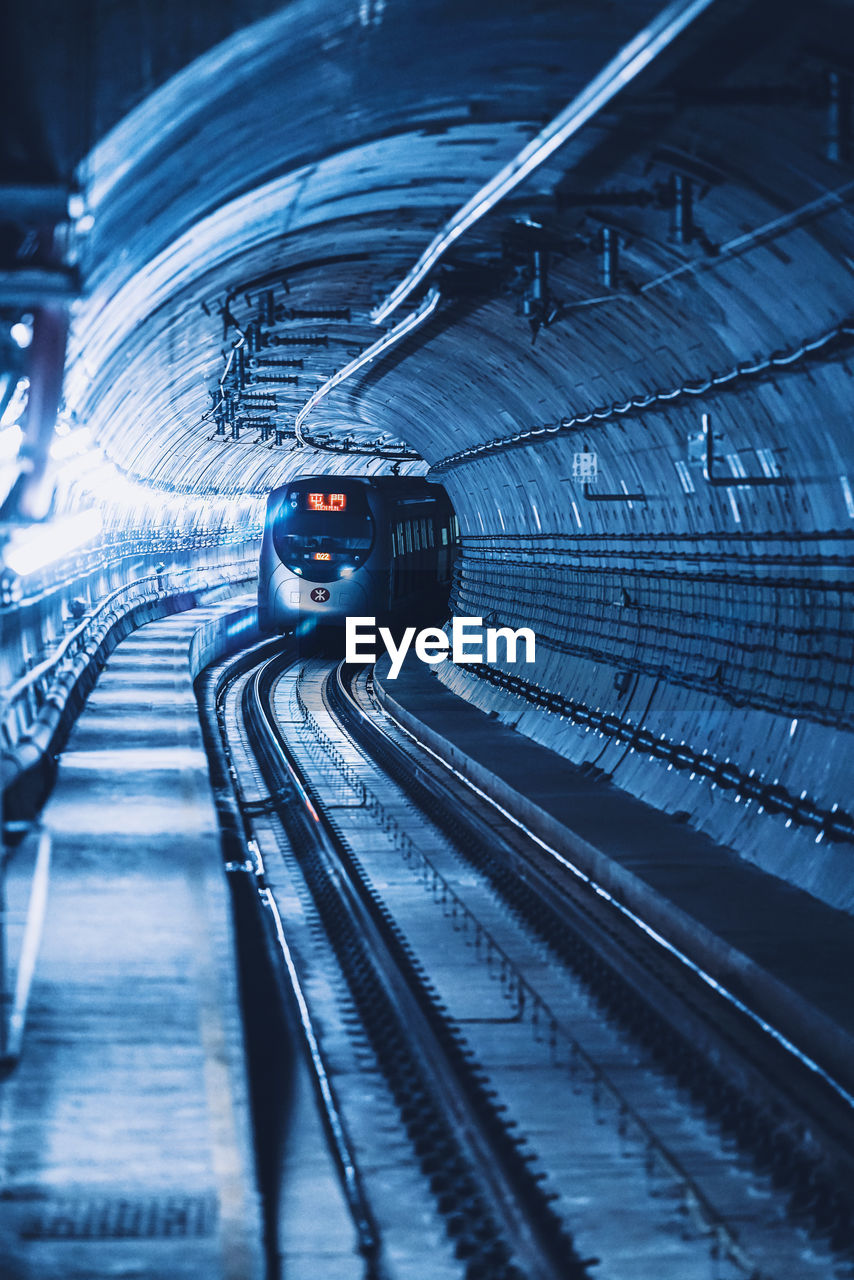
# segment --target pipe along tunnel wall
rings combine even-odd
[[[464,238],[437,275],[444,302],[416,337],[333,393],[308,421],[312,438],[395,438],[418,452],[453,500],[464,533],[452,608],[489,626],[531,626],[537,634],[537,665],[507,674],[441,667],[439,678],[504,721],[700,828],[766,869],[849,911],[854,904],[850,770],[854,708],[851,595],[854,488],[850,425],[852,348],[850,104],[833,116],[827,88],[834,50],[851,42],[847,7],[825,2],[805,12],[793,6],[718,6],[691,37]],[[453,208],[497,172],[658,8],[621,3],[607,32],[598,5],[516,7],[427,5],[382,14],[367,28],[347,6],[326,0],[245,27],[150,95],[89,153],[84,170],[96,222],[80,259],[89,290],[74,319],[66,381],[67,404],[122,468],[180,491],[259,495],[297,472],[389,470],[381,458],[277,447],[238,422],[218,433],[208,411],[230,349],[270,292],[277,361],[299,356],[300,370],[263,375],[288,423],[314,386],[377,336],[369,310],[400,279]],[[532,280],[530,236],[549,257],[548,284]],[[706,414],[713,438],[710,474],[700,429]]]

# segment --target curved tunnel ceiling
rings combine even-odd
[[[367,25],[350,6],[303,4],[244,30],[191,65],[149,98],[96,147],[82,168],[95,228],[81,254],[88,295],[74,326],[66,391],[68,408],[91,427],[118,464],[144,478],[209,491],[246,487],[262,492],[292,465],[248,428],[237,442],[212,436],[211,399],[237,331],[219,319],[223,303],[241,328],[263,307],[261,291],[270,284],[278,311],[345,312],[351,320],[281,322],[275,334],[289,343],[266,354],[302,359],[297,385],[256,382],[253,393],[274,395],[283,429],[319,383],[377,337],[369,310],[405,272],[438,226],[530,138],[658,9],[654,4],[602,5],[542,6],[532,16],[507,5],[485,17],[481,4],[380,10]],[[844,175],[821,161],[822,110],[814,101],[821,68],[796,70],[785,107],[752,103],[756,85],[782,79],[802,33],[795,26],[768,49],[767,10],[720,4],[668,56],[458,245],[442,272],[443,305],[427,329],[395,356],[331,396],[310,417],[315,437],[334,430],[357,441],[401,438],[431,462],[480,442],[708,374],[813,336],[839,321],[846,304],[804,289],[822,269],[837,276],[845,222],[829,205],[798,238],[796,222],[754,244],[748,234],[810,202]],[[531,345],[528,324],[520,315],[531,251],[518,225],[520,218],[541,222],[550,252],[550,291],[562,304],[559,320]],[[691,245],[673,243],[666,191],[674,170],[694,175],[697,229]],[[603,224],[622,237],[618,287],[602,289],[596,248]],[[776,315],[780,253],[797,259],[784,280],[802,307]],[[781,109],[793,136],[781,167]],[[688,325],[695,355],[684,348]]]
[[[417,334],[323,399],[307,423],[313,440],[393,451],[399,440],[445,483],[461,518],[464,545],[455,610],[538,630],[538,664],[520,685],[458,670],[443,679],[575,760],[696,823],[772,869],[850,908],[848,755],[854,720],[851,396],[854,289],[851,144],[852,8],[842,2],[803,6],[718,0],[669,51],[515,193],[459,240],[435,275],[443,302]],[[73,320],[65,406],[126,472],[157,485],[202,493],[262,493],[295,470],[389,468],[390,460],[298,448],[290,436],[294,415],[318,384],[378,337],[369,313],[407,271],[441,224],[553,117],[660,7],[652,3],[510,5],[301,2],[230,36],[152,93],[90,152],[80,171],[95,224],[79,250],[87,290]],[[259,316],[269,343],[257,354],[238,438],[216,418],[219,382],[235,341]],[[713,435],[713,481],[704,474],[703,414]],[[253,417],[275,421],[282,440],[265,439]],[[597,483],[585,485],[584,466],[596,454]]]

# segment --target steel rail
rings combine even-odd
[[[358,1166],[320,1047],[318,1036],[292,953],[288,944],[282,920],[274,894],[267,886],[259,887],[259,895],[271,914],[279,947],[297,1005],[301,1029],[310,1059],[314,1078],[321,1097],[327,1131],[331,1137],[336,1160],[340,1170],[344,1189],[357,1232],[360,1251],[368,1262],[369,1275],[380,1276],[385,1272],[380,1260],[381,1240],[363,1190]]]
[[[686,1200],[691,1199],[700,1218],[716,1236],[727,1255],[743,1270],[753,1275],[753,1263],[744,1253],[733,1230],[670,1147],[662,1141],[646,1119],[629,1100],[616,1082],[590,1055],[569,1031],[563,1034],[570,1040],[574,1060],[583,1062],[593,1077],[613,1099],[621,1115],[632,1122],[644,1136],[650,1151],[654,1151],[665,1168],[669,1169],[677,1183],[683,1187]],[[342,676],[346,664],[340,663],[336,670],[332,708],[350,732],[357,722],[362,732],[358,736],[372,755],[381,741],[383,750],[396,760],[402,771],[411,769],[412,765],[390,735],[370,718]],[[453,793],[446,783],[421,777],[409,789],[411,797],[420,808],[426,787],[432,792],[431,809],[433,820],[437,821],[436,804],[455,815],[453,825],[459,824],[479,841],[484,834],[473,820],[461,814]],[[554,888],[534,866],[525,866],[525,880],[544,900],[554,894]],[[440,758],[417,740],[409,731],[403,730],[418,750],[425,750],[441,764]],[[502,898],[509,902],[509,895],[499,889]],[[470,783],[472,794],[483,795]],[[495,840],[495,832],[490,830],[489,839]],[[400,723],[392,718],[392,722],[402,730]],[[387,757],[382,765],[388,767]]]
[[[290,779],[309,817],[304,831],[323,867],[324,882],[333,886],[336,900],[376,977],[389,1017],[394,1019],[446,1124],[447,1141],[452,1141],[475,1173],[482,1193],[489,1206],[493,1236],[511,1241],[513,1255],[522,1261],[526,1273],[544,1280],[587,1280],[587,1271],[527,1167],[502,1122],[435,999],[421,980],[398,928],[387,915],[332,820],[325,813],[322,801],[288,746],[271,706],[270,686],[287,664],[274,659],[254,681],[264,723],[268,762],[271,756]],[[275,773],[266,778],[272,794],[281,794]],[[497,1145],[495,1135],[504,1134],[502,1145]],[[341,936],[340,915],[336,931]]]
[[[367,1280],[382,1280],[385,1270],[381,1257],[382,1241],[365,1192],[359,1166],[328,1070],[318,1035],[286,937],[275,897],[267,884],[263,859],[254,841],[252,869],[259,898],[270,917],[286,974],[296,1006],[302,1039],[320,1108],[321,1117],[356,1235],[359,1252],[365,1259]],[[260,685],[263,674],[273,664],[279,666],[284,662],[281,654],[260,664],[245,686],[242,702],[246,728],[253,751],[274,753],[277,761],[298,790],[300,785],[276,736],[271,733],[264,711]],[[224,726],[219,724],[228,760],[231,756],[225,739]],[[238,674],[243,670],[239,657],[236,665]]]
[[[571,872],[576,881],[594,894],[607,936],[605,960],[613,969],[627,962],[630,969],[639,963],[648,969],[642,948],[650,943],[667,959],[676,983],[669,977],[656,977],[682,1003],[687,989],[692,1018],[713,1028],[712,1039],[752,1064],[747,1073],[762,1081],[763,1092],[772,1098],[772,1110],[793,1105],[805,1120],[805,1131],[818,1122],[827,1146],[828,1140],[850,1179],[851,1157],[848,1146],[854,1112],[854,1097],[844,1084],[780,1031],[543,839],[413,733],[388,709],[384,714],[416,752],[425,754],[439,766],[439,777],[420,772],[403,747],[372,719],[353,693],[345,688],[340,664],[336,689],[350,707],[349,728],[359,725],[356,737],[373,756],[380,740],[385,751],[384,768],[389,768],[389,756],[396,761],[409,780],[405,787],[414,803],[423,807],[423,794],[429,789],[431,818],[442,826],[441,811],[452,814],[452,825],[465,831],[465,848],[471,851],[479,842],[494,845],[497,835],[491,819],[486,827],[468,812],[453,788],[469,792],[514,827],[546,856],[546,861]],[[663,1158],[697,1195],[706,1217],[732,1242],[731,1256],[740,1261],[739,1244],[711,1204],[681,1169],[678,1159],[652,1135]],[[553,879],[526,859],[520,883],[523,895],[535,895],[554,913],[557,901]],[[627,949],[614,922],[623,919],[640,944]],[[690,984],[698,982],[709,995],[710,1004],[695,1007]],[[648,1001],[649,973],[644,979],[624,978]],[[604,937],[601,921],[581,936],[598,948],[597,936]],[[577,923],[555,912],[560,931],[577,930]],[[575,892],[570,891],[568,903],[574,917],[579,915]],[[684,1033],[664,1014],[663,1023],[679,1036]],[[771,1081],[765,1073],[770,1062],[774,1075]],[[804,1152],[804,1167],[814,1158]],[[737,1066],[734,1079],[739,1077],[744,1066]],[[526,916],[529,910],[524,904],[518,908]],[[510,898],[496,881],[500,894]],[[719,1050],[712,1050],[717,1062]],[[641,1119],[640,1128],[649,1129]]]
[[[242,800],[237,777],[237,767],[227,726],[226,704],[236,682],[263,664],[272,655],[281,656],[281,638],[274,638],[241,651],[222,666],[208,667],[200,676],[197,694],[202,712],[202,728],[209,759],[226,860],[225,869],[233,886],[243,878],[249,883],[249,892],[263,908],[259,923],[272,925],[272,931],[264,928],[275,969],[280,958],[290,991],[281,983],[278,989],[295,1013],[310,1076],[319,1104],[320,1120],[329,1142],[331,1157],[337,1169],[355,1233],[358,1251],[366,1259],[366,1280],[384,1280],[378,1257],[381,1242],[361,1187],[348,1136],[312,1018],[274,894],[268,884],[265,864],[256,838],[252,834],[252,820],[258,813],[269,814],[269,806]],[[276,1211],[266,1207],[267,1229],[271,1234],[271,1246],[277,1260],[270,1266],[278,1274],[278,1253],[274,1241],[277,1219]],[[261,1185],[263,1199],[272,1203],[279,1191]],[[255,1117],[256,1146],[260,1145],[257,1134],[265,1116]]]
[[[826,1087],[838,1100],[850,1115],[854,1115],[854,1094],[812,1058],[697,964],[566,857],[538,836],[519,819],[415,736],[391,711],[387,715],[397,727],[420,751],[424,751],[446,770],[544,851],[555,864],[568,871],[659,947],[766,1035]]]

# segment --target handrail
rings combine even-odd
[[[151,573],[130,581],[117,588],[102,600],[97,607],[80,622],[64,639],[51,655],[22,676],[11,686],[4,700],[3,709],[13,704],[23,692],[59,663],[78,637],[82,635],[113,600],[134,586],[162,575]]]
[[[51,654],[22,676],[9,688],[0,704],[0,725],[4,724],[7,716],[20,698],[51,674],[103,615],[107,613],[115,600],[146,583],[157,582],[189,574],[224,570],[254,564],[255,556],[220,565],[204,566],[197,565],[148,573],[123,584],[108,594],[61,642]],[[226,582],[232,579],[222,578]]]
[[[163,530],[134,530],[130,534],[106,533],[96,547],[84,547],[27,580],[38,584],[32,594],[11,595],[6,591],[0,603],[0,619],[6,613],[37,605],[92,573],[114,568],[132,556],[137,561],[140,556],[167,557],[212,547],[223,548],[260,541],[263,531],[263,521],[249,525],[225,526],[214,536],[210,530],[193,530],[185,534],[169,533]],[[46,581],[40,576],[49,569],[56,570],[58,565],[73,566]],[[0,574],[0,582],[4,587],[15,580],[14,574]]]

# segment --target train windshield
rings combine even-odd
[[[322,492],[295,488],[287,493],[273,525],[272,535],[274,547],[282,563],[293,572],[315,582],[326,582],[350,575],[364,564],[370,552],[374,537],[374,526],[364,487],[354,487],[345,492]]]

